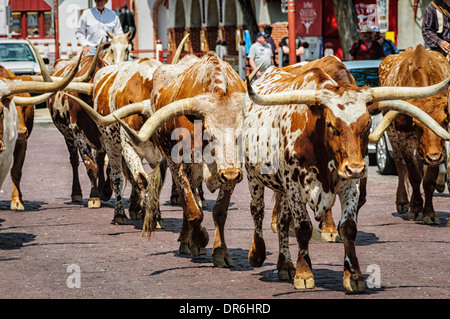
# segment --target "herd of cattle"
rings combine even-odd
[[[396,204],[399,213],[409,212],[409,218],[428,224],[439,223],[432,201],[440,166],[447,158],[444,142],[450,140],[448,95],[450,79],[450,65],[443,55],[425,50],[423,46],[408,49],[403,53],[389,56],[379,65],[380,87],[360,87],[340,60],[331,56],[307,63],[280,68],[271,67],[257,80],[242,80],[230,65],[211,52],[200,58],[190,54],[180,59],[181,44],[171,64],[163,64],[156,60],[145,58],[128,63],[128,52],[115,35],[108,59],[99,47],[95,56],[56,61],[50,74],[42,63],[42,75],[17,77],[6,70],[0,70],[0,187],[9,172],[14,185],[11,203],[11,210],[25,210],[19,183],[28,140],[32,130],[34,105],[46,100],[54,123],[64,136],[73,170],[72,201],[83,201],[78,175],[79,155],[84,164],[91,183],[88,208],[98,207],[114,193],[115,201],[113,223],[128,224],[121,195],[125,177],[131,184],[129,217],[143,220],[143,233],[149,236],[162,221],[159,208],[159,197],[168,167],[183,210],[183,222],[179,236],[180,252],[197,256],[205,253],[210,236],[202,224],[203,219],[201,186],[203,181],[210,192],[219,191],[213,210],[215,234],[212,254],[214,267],[233,267],[233,260],[226,246],[224,229],[229,203],[235,187],[242,179],[245,165],[251,199],[250,208],[255,227],[248,259],[252,267],[262,266],[266,256],[262,224],[265,210],[264,191],[267,186],[277,195],[271,224],[279,237],[278,277],[282,280],[293,279],[295,288],[315,288],[308,248],[313,230],[307,207],[313,211],[324,238],[343,241],[345,251],[343,283],[347,291],[361,292],[366,288],[355,251],[358,212],[366,200],[368,143],[375,143],[386,129],[393,146],[399,175]],[[296,266],[292,260],[289,249],[289,231],[293,227],[299,247]],[[343,209],[337,228],[330,213],[338,195]],[[371,116],[381,112],[386,115],[371,134]],[[144,158],[150,165],[153,171],[148,174],[143,167]],[[413,190],[410,199],[406,194],[408,180]]]

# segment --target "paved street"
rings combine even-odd
[[[448,299],[450,295],[450,227],[445,226],[450,215],[450,196],[447,189],[435,197],[435,207],[442,225],[429,226],[407,220],[407,216],[396,213],[394,204],[396,176],[380,176],[373,165],[369,168],[368,199],[359,216],[356,248],[362,272],[368,277],[372,275],[379,279],[380,288],[368,288],[366,293],[358,295],[347,294],[342,284],[344,253],[342,243],[324,243],[314,238],[309,248],[317,288],[305,291],[295,290],[292,282],[279,282],[276,272],[278,249],[277,235],[270,230],[270,218],[274,200],[270,191],[266,191],[265,237],[268,257],[261,269],[249,266],[247,256],[251,243],[253,223],[249,211],[249,197],[245,178],[237,187],[233,195],[226,225],[226,241],[235,264],[231,269],[213,268],[211,255],[214,233],[211,211],[216,194],[206,191],[207,205],[204,222],[210,237],[206,256],[195,258],[179,254],[177,241],[182,219],[181,207],[169,205],[170,183],[166,181],[161,200],[165,229],[156,231],[149,240],[141,235],[141,221],[132,221],[126,226],[112,225],[114,199],[103,203],[100,209],[87,209],[89,183],[82,163],[79,167],[85,202],[76,204],[70,202],[71,184],[71,170],[63,137],[48,121],[44,110],[39,110],[38,123],[31,134],[22,182],[26,211],[16,212],[8,210],[12,186],[9,176],[4,184],[0,200],[0,298],[140,298],[277,299],[416,299]],[[296,257],[297,248],[295,237],[291,237],[291,254]],[[340,217],[338,200],[333,211],[336,222]],[[124,195],[127,199],[131,189],[128,183]],[[71,277],[75,271],[80,277],[78,282]]]

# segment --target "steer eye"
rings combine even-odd
[[[330,123],[332,122],[327,122],[327,124],[326,124],[328,128],[334,137],[335,136],[339,136],[340,134],[340,132]]]

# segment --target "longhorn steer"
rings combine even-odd
[[[10,205],[10,210],[24,210],[25,208],[22,196],[20,185],[22,174],[22,170],[26,154],[28,139],[32,131],[34,118],[34,105],[16,105],[18,121],[18,131],[17,140],[14,147],[13,165],[12,165],[10,174],[13,182],[13,188],[12,197]],[[13,72],[6,69],[0,65],[0,77],[9,79],[10,80],[31,80],[30,76],[23,76],[17,77]],[[30,97],[29,93],[22,93],[21,95],[25,97]]]
[[[409,212],[409,220],[421,220],[425,224],[440,224],[439,218],[433,209],[433,193],[436,187],[436,182],[439,172],[439,165],[443,165],[445,154],[444,140],[438,136],[418,121],[405,114],[397,118],[387,130],[388,137],[391,142],[398,174],[398,184],[396,196],[397,212],[404,213]],[[389,56],[382,61],[379,68],[380,84],[386,86],[401,86],[422,87],[435,84],[450,76],[450,65],[444,56],[439,53],[426,50],[421,44],[414,48],[410,47],[403,53]],[[446,130],[449,124],[448,89],[433,96],[420,99],[409,99],[408,102],[418,107],[428,114]],[[408,179],[412,187],[412,193],[409,201],[406,190],[406,183]],[[425,201],[423,200],[420,189],[422,182]],[[423,165],[427,165],[427,170],[423,172]]]
[[[107,31],[108,36],[111,38],[110,44],[108,50],[103,51],[102,55],[102,59],[108,63],[113,64],[129,60],[129,39],[131,38],[132,34],[131,30],[125,34],[119,33],[114,34]]]
[[[111,189],[108,181],[105,181],[103,165],[104,163],[104,151],[100,142],[99,136],[100,134],[96,125],[81,107],[74,101],[68,98],[66,94],[62,92],[58,92],[55,96],[50,99],[47,104],[54,124],[63,136],[69,153],[69,159],[72,169],[72,188],[71,199],[74,203],[83,201],[82,191],[79,181],[78,167],[79,165],[79,156],[81,156],[91,183],[91,188],[88,203],[88,208],[94,208],[102,206],[100,200],[108,200],[111,195]],[[93,75],[107,65],[103,60],[91,55],[82,58],[80,67],[76,77],[80,77],[89,73],[91,74],[89,82],[92,86]],[[52,74],[55,77],[65,76],[73,67],[73,63],[69,63],[62,67]],[[92,104],[92,95],[75,92],[67,92],[73,95],[77,96],[88,103]],[[92,149],[97,150],[97,156],[93,156]]]
[[[156,168],[161,158],[160,152],[150,141],[143,147],[133,147],[128,140],[122,133],[118,124],[112,125],[115,121],[110,114],[115,111],[121,113],[121,107],[130,103],[143,101],[149,98],[153,88],[153,71],[162,64],[156,60],[144,58],[133,62],[126,62],[105,67],[95,75],[93,85],[94,90],[93,99],[93,107],[78,98],[71,96],[90,114],[95,114],[94,118],[99,124],[99,139],[109,158],[111,183],[116,196],[116,202],[113,223],[118,224],[127,224],[128,220],[123,208],[122,197],[123,178],[122,168],[132,183],[132,193],[130,199],[130,218],[135,219],[140,218],[141,210],[146,208],[145,203],[148,199],[147,195],[148,177],[142,166],[142,158],[146,158],[152,168]],[[135,115],[126,121],[134,129],[139,129],[148,116],[144,115]],[[176,63],[181,53],[181,49],[188,36],[185,36],[175,54],[172,63]],[[109,125],[103,123],[105,116],[113,120],[107,121]],[[127,164],[122,166],[122,159]],[[159,179],[156,173],[154,179]],[[157,211],[157,207],[150,207]]]
[[[11,78],[0,78],[0,168],[0,187],[1,187],[11,167],[12,162],[18,136],[19,120],[15,101],[19,101],[25,105],[31,105],[40,103],[48,99],[50,95],[45,94],[41,97],[21,97],[17,95],[28,93],[38,93],[53,92],[64,89],[70,82],[73,78],[79,66],[80,59],[73,71],[66,77],[60,81],[55,83],[38,83],[31,81],[23,81],[19,80],[15,77]],[[13,173],[12,176],[15,186],[19,186],[18,181],[14,181],[18,174]],[[23,130],[25,135],[25,129],[21,126]]]
[[[365,177],[366,167],[363,157],[367,155],[372,111],[395,108],[412,115],[411,109],[420,117],[425,114],[407,102],[399,103],[385,100],[421,97],[434,94],[448,85],[449,78],[437,87],[417,89],[403,88],[360,88],[350,82],[344,85],[339,77],[346,73],[329,72],[325,70],[346,70],[341,62],[333,56],[307,63],[306,68],[296,76],[279,69],[271,67],[254,83],[255,93],[249,84],[248,89],[250,100],[244,105],[244,152],[251,199],[250,209],[255,225],[252,245],[248,257],[250,265],[260,267],[265,259],[265,248],[262,225],[264,213],[264,187],[268,187],[279,194],[278,232],[279,240],[278,277],[283,280],[294,277],[294,287],[299,288],[314,288],[315,284],[308,249],[308,244],[312,234],[312,227],[306,206],[313,210],[317,219],[333,206],[337,194],[340,198],[342,213],[339,228],[345,250],[343,284],[348,291],[363,291],[365,287],[364,278],[360,270],[355,248],[360,179]],[[289,249],[289,224],[292,217],[294,221],[296,238],[299,246],[296,269],[292,262]],[[258,146],[279,149],[268,155],[272,164],[268,170],[267,163],[258,159]],[[441,129],[440,134],[448,138],[448,133]]]
[[[204,179],[209,190],[213,192],[219,189],[217,200],[213,208],[213,217],[215,225],[215,237],[213,249],[213,265],[223,267],[234,265],[225,242],[224,228],[229,202],[235,186],[242,178],[241,164],[233,157],[235,149],[231,146],[223,152],[223,137],[226,132],[230,133],[229,137],[233,145],[242,125],[242,105],[246,91],[244,83],[230,65],[220,60],[214,52],[210,52],[200,59],[188,56],[182,59],[179,64],[160,66],[154,73],[150,111],[148,105],[142,107],[152,116],[144,123],[138,135],[122,121],[120,121],[136,146],[146,142],[151,138],[164,154],[179,192],[183,209],[183,223],[179,238],[180,244],[180,253],[190,253],[192,257],[205,253],[209,238],[206,230],[202,225],[203,215],[197,190]],[[114,115],[117,119],[129,115],[124,113]],[[209,155],[206,159],[202,156],[205,152]],[[196,118],[204,120],[196,123]],[[207,140],[214,141],[210,145]]]
[[[146,147],[134,148],[125,136],[121,134],[120,125],[116,124],[107,126],[99,125],[100,138],[108,156],[111,169],[111,180],[116,199],[116,204],[113,221],[117,224],[128,224],[122,202],[122,193],[123,181],[122,168],[131,173],[133,190],[130,200],[130,216],[133,220],[138,218],[148,184],[148,176],[143,168],[141,158],[144,157],[153,169],[157,166],[161,157],[158,149],[150,142]],[[158,61],[151,59],[143,59],[133,62],[124,62],[119,65],[104,67],[94,78],[94,91],[93,108],[100,114],[105,116],[125,105],[135,102],[139,102],[150,98],[153,85],[153,74],[156,68],[162,64]],[[135,129],[139,129],[147,117],[140,115],[135,115],[127,119],[127,123]],[[122,156],[126,165],[122,166]]]

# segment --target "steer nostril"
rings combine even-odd
[[[225,173],[223,171],[220,175],[221,179],[225,182],[228,181],[228,180]]]
[[[348,165],[346,165],[345,168],[348,175],[348,176],[355,177],[360,177],[363,175],[364,175],[366,167],[364,166],[353,167]]]
[[[442,153],[435,153],[431,154],[427,154],[426,157],[426,158],[429,163],[433,163],[433,164],[437,163],[441,163],[443,159],[444,158]]]

